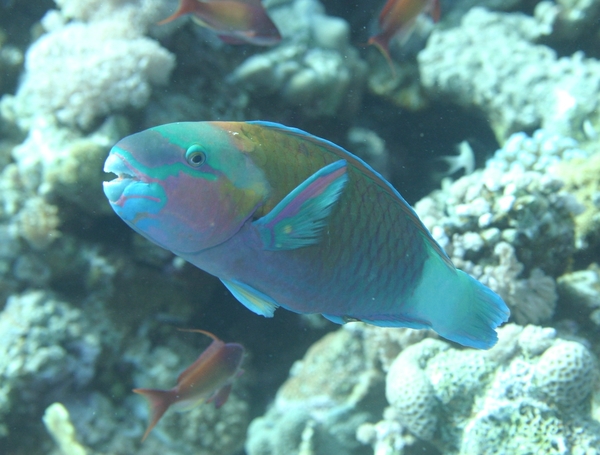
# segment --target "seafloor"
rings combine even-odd
[[[600,398],[598,358],[600,351],[600,0],[442,0],[440,22],[421,16],[409,38],[392,46],[393,71],[376,48],[363,46],[374,32],[383,0],[263,0],[284,39],[274,47],[228,45],[186,17],[165,25],[155,25],[176,8],[176,0],[0,0],[0,435],[0,455],[184,455],[341,455],[600,454]],[[402,192],[455,264],[500,294],[511,309],[511,320],[499,330],[500,343],[489,351],[463,349],[427,331],[377,328],[355,322],[339,327],[317,316],[300,316],[280,309],[272,320],[255,315],[238,303],[219,281],[138,236],[113,213],[102,191],[102,165],[112,145],[123,136],[160,124],[181,120],[270,120],[299,128],[333,141],[364,158]],[[220,410],[206,404],[184,413],[168,412],[144,443],[140,441],[149,417],[145,401],[130,391],[136,387],[172,388],[179,373],[209,344],[204,336],[175,330],[182,327],[204,329],[245,346],[244,374],[235,381],[230,399]]]

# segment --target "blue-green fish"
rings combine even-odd
[[[238,300],[254,312],[269,318],[279,306],[300,313],[319,313],[334,322],[362,321],[373,325],[394,327],[431,328],[447,339],[475,348],[490,348],[497,340],[496,327],[508,319],[510,311],[499,296],[464,272],[457,270],[443,250],[434,240],[414,211],[394,188],[362,160],[335,144],[297,129],[270,122],[187,122],[162,125],[124,138],[113,147],[103,170],[116,174],[118,178],[104,184],[104,191],[116,213],[135,230],[155,243],[219,278]]]

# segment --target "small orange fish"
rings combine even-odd
[[[393,69],[389,52],[389,44],[392,38],[397,37],[403,40],[407,40],[413,30],[416,19],[422,12],[429,12],[436,23],[439,20],[441,11],[440,8],[440,0],[388,0],[381,12],[379,18],[380,33],[371,37],[368,41],[369,45],[375,45],[382,53]]]
[[[244,352],[243,346],[236,343],[225,343],[209,332],[202,330],[183,330],[185,331],[202,333],[212,338],[213,341],[194,363],[179,375],[176,386],[170,390],[148,389],[133,389],[133,392],[143,395],[148,401],[151,411],[151,418],[147,429],[143,436],[143,442],[170,406],[178,410],[185,410],[190,409],[204,402],[213,402],[218,410],[227,400],[230,392],[233,379],[243,372],[240,368]]]
[[[179,8],[174,14],[158,23],[163,24],[187,14],[192,14],[193,20],[200,25],[216,32],[220,39],[229,44],[274,45],[281,41],[281,36],[276,26],[269,17],[260,0],[180,0]]]

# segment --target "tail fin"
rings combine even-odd
[[[509,318],[510,312],[501,297],[466,273],[460,270],[456,270],[457,274],[456,278],[458,286],[456,295],[448,296],[448,302],[444,306],[447,311],[443,311],[440,318],[432,324],[434,330],[444,337],[465,346],[481,349],[489,349],[497,342],[498,338],[495,329]]]
[[[144,441],[166,411],[174,401],[173,391],[154,389],[133,389],[133,392],[144,396],[148,401],[151,413],[150,422],[142,438],[142,442]]]

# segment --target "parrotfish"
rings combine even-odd
[[[382,53],[392,68],[391,59],[389,53],[389,45],[391,40],[396,37],[402,40],[407,40],[413,30],[417,17],[424,12],[430,12],[432,17],[435,22],[439,21],[440,13],[440,0],[388,0],[380,13],[379,20],[380,33],[371,37],[368,41],[368,43],[376,46]]]
[[[244,352],[243,346],[236,343],[225,343],[209,332],[202,330],[184,330],[186,331],[202,333],[212,338],[212,342],[193,364],[179,375],[176,386],[170,390],[150,389],[144,388],[134,389],[133,392],[140,394],[147,399],[151,410],[151,419],[141,441],[144,441],[163,415],[171,406],[175,409],[180,410],[190,409],[204,402],[213,402],[216,408],[221,407],[227,400],[231,390],[233,379],[241,373],[240,367]]]
[[[225,42],[229,44],[235,44],[274,45],[280,42],[281,36],[276,26],[269,17],[260,0],[180,0],[179,8],[174,14],[158,23],[163,24],[190,13],[194,21],[200,25],[214,31]]]
[[[111,150],[103,169],[118,176],[104,185],[104,191],[114,211],[133,229],[154,242],[220,279],[237,299],[254,312],[270,318],[278,306],[300,313],[320,313],[333,322],[363,321],[377,326],[432,328],[442,336],[466,346],[489,349],[497,340],[496,327],[508,319],[509,309],[498,295],[455,266],[397,190],[362,160],[337,145],[303,131],[271,122],[256,121],[248,122],[184,122],[158,126],[121,139]]]

